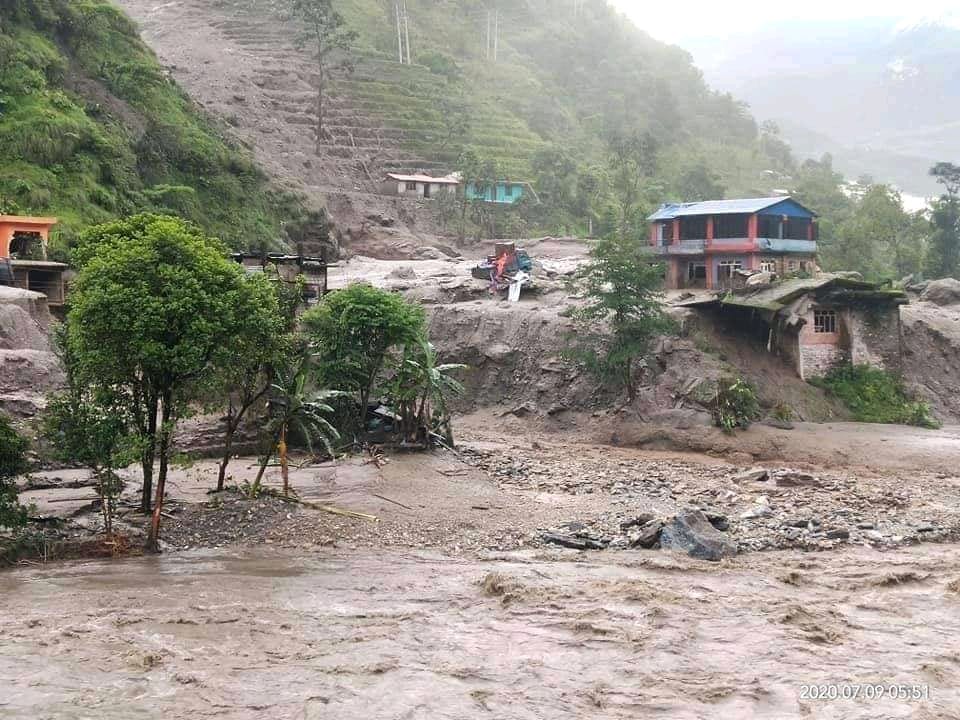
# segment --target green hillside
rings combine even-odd
[[[783,158],[790,153],[777,139],[763,138],[747,107],[728,95],[709,90],[686,51],[656,41],[618,14],[603,0],[584,0],[575,4],[569,0],[519,0],[497,9],[500,30],[496,62],[487,53],[487,22],[496,0],[407,0],[412,64],[399,64],[394,4],[385,0],[334,0],[334,6],[360,35],[352,52],[353,72],[340,75],[331,92],[352,113],[370,116],[386,135],[398,138],[404,147],[425,160],[424,168],[457,169],[457,160],[465,150],[494,165],[501,176],[534,182],[550,217],[537,218],[539,224],[577,225],[589,214],[599,221],[609,211],[609,138],[640,136],[654,140],[656,150],[641,199],[644,208],[665,199],[691,199],[712,195],[757,195],[783,186]],[[277,5],[276,0],[239,0],[243,4],[265,10]]]
[[[234,246],[258,245],[282,237],[281,222],[295,220],[301,212],[297,200],[272,191],[245,151],[231,145],[164,73],[150,50],[142,43],[132,22],[111,3],[97,0],[0,0],[0,211],[59,216],[61,220],[59,242],[61,249],[79,229],[88,224],[143,210],[175,212],[194,221]]]

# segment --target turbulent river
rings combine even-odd
[[[99,718],[624,718],[954,718],[960,716],[960,558],[957,546],[931,545],[882,554],[865,548],[819,554],[755,553],[717,566],[662,552],[504,555],[478,561],[415,553],[332,550],[303,556],[286,550],[210,551],[132,560],[24,567],[0,573],[0,718]]]

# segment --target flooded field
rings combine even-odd
[[[402,551],[328,551],[307,554],[275,549],[200,551],[153,558],[26,567],[0,573],[0,718],[532,718],[956,718],[960,712],[960,558],[956,545],[938,545],[885,552],[856,547],[829,553],[762,552],[714,565],[667,553],[529,553],[474,559]],[[805,684],[907,686],[930,699],[898,700],[885,690],[874,700],[801,700]]]

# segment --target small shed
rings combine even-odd
[[[424,174],[411,174],[387,173],[381,184],[381,190],[383,194],[409,197],[430,198],[446,193],[453,194],[460,183],[459,179],[452,175],[437,177]]]
[[[0,282],[24,289],[42,293],[47,296],[47,304],[52,308],[63,307],[67,291],[64,275],[69,266],[65,264],[46,260],[50,229],[57,223],[57,218],[0,215]]]
[[[469,200],[500,204],[514,204],[526,197],[532,198],[536,202],[540,202],[530,182],[503,180],[498,180],[484,183],[470,181],[465,186],[465,198]]]
[[[733,317],[737,324],[765,333],[767,350],[784,358],[804,380],[824,375],[841,363],[868,364],[894,371],[902,370],[902,355],[899,306],[909,301],[903,291],[842,275],[823,275],[815,278],[781,280],[761,286],[751,286],[725,293],[678,303],[682,306],[714,310]]]

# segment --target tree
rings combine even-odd
[[[26,454],[27,442],[15,430],[6,418],[0,414],[0,527],[19,527],[27,522],[27,510],[17,502],[18,492],[14,479],[27,470]]]
[[[934,177],[938,183],[942,184],[946,190],[946,194],[952,198],[956,198],[960,192],[960,166],[947,162],[937,162],[930,170],[930,175]]]
[[[239,266],[227,259],[224,247],[181,219],[145,214],[93,227],[82,234],[73,258],[80,271],[73,287],[67,321],[67,343],[76,360],[76,371],[84,381],[111,388],[124,400],[140,440],[143,477],[142,510],[149,513],[154,458],[160,459],[148,548],[156,551],[173,428],[189,401],[195,400],[216,369],[215,362],[232,352],[233,344],[260,299],[251,289]]]
[[[319,440],[330,455],[335,455],[331,442],[340,438],[339,433],[324,416],[333,414],[334,410],[327,402],[329,398],[339,395],[339,391],[312,391],[308,389],[309,370],[308,357],[302,354],[293,364],[278,370],[274,382],[270,385],[271,393],[268,409],[270,416],[268,427],[271,443],[261,462],[254,484],[258,488],[272,452],[276,448],[281,467],[284,497],[289,494],[289,481],[287,453],[290,430],[297,431],[312,453],[314,442]]]
[[[618,231],[621,238],[634,237],[638,230],[636,219],[638,207],[642,197],[645,184],[656,170],[656,156],[658,145],[655,139],[650,133],[618,131],[608,132],[606,139],[610,165],[610,176],[613,191],[618,203],[619,215]]]
[[[638,362],[649,353],[651,341],[672,326],[662,308],[662,285],[663,269],[644,248],[633,240],[614,234],[595,243],[590,252],[590,259],[577,273],[576,280],[586,299],[586,304],[574,311],[573,318],[579,324],[576,343],[566,352],[604,380],[614,380],[625,388],[630,402],[636,398],[636,373]]]
[[[901,268],[908,266],[912,255],[906,231],[911,220],[904,210],[899,192],[886,185],[873,184],[867,187],[854,208],[852,215],[844,220],[836,229],[833,241],[825,246],[822,253],[823,263],[827,268],[839,270],[857,270],[870,279],[879,279],[895,275],[902,278]]]
[[[292,307],[285,314],[281,309],[278,295],[281,291],[281,280],[273,288],[264,273],[244,278],[251,295],[251,311],[230,342],[214,360],[218,370],[209,392],[210,397],[222,407],[223,398],[227,397],[227,406],[224,417],[224,447],[218,470],[217,492],[224,489],[227,468],[231,457],[235,435],[248,411],[266,397],[271,387],[275,369],[281,367],[293,351],[294,339],[291,331],[295,316]]]
[[[304,30],[298,39],[301,45],[311,44],[316,54],[318,77],[316,139],[316,150],[319,155],[324,135],[324,99],[328,75],[334,68],[331,63],[331,56],[334,52],[347,50],[357,37],[357,33],[347,28],[343,17],[333,9],[332,0],[289,0],[289,13],[303,24]]]
[[[390,384],[389,394],[400,416],[404,440],[417,443],[419,431],[423,429],[427,434],[423,441],[430,443],[429,432],[443,433],[449,446],[453,444],[450,423],[449,399],[464,392],[463,385],[450,374],[465,369],[467,365],[452,363],[439,363],[435,347],[424,337],[420,337],[416,342],[406,345],[397,363],[394,376]]]
[[[422,307],[408,302],[400,295],[358,283],[325,297],[320,304],[302,315],[303,326],[316,356],[316,373],[319,386],[352,393],[359,404],[354,420],[355,430],[362,428],[369,399],[382,370],[389,351],[417,340],[424,333],[425,317]]]
[[[945,162],[939,162],[929,171],[947,191],[938,200],[933,203],[931,217],[932,229],[926,266],[928,274],[932,277],[941,277],[956,276],[960,267],[960,196],[960,166]]]

